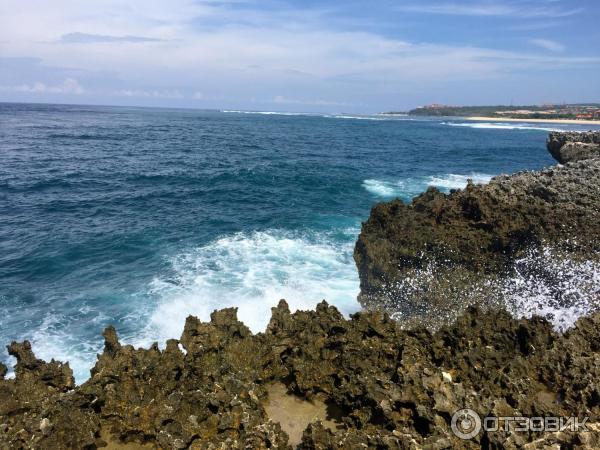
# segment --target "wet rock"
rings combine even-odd
[[[512,278],[516,272],[525,273],[517,264],[533,253],[551,249],[558,255],[553,260],[600,261],[600,152],[595,158],[552,167],[536,172],[523,172],[508,176],[495,177],[486,185],[468,184],[465,189],[445,194],[431,187],[408,205],[399,200],[374,205],[368,220],[364,223],[353,254],[359,271],[361,289],[359,300],[365,308],[386,310],[398,320],[411,320],[435,326],[452,322],[460,311],[470,304],[498,306],[504,303],[503,280]],[[600,142],[600,133],[551,134],[548,146],[552,149],[574,139],[586,139],[596,145]],[[539,263],[536,275],[546,281],[557,303],[564,301],[564,290],[552,288],[561,284],[560,273],[552,275]]]

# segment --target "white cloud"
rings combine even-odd
[[[133,89],[121,89],[112,93],[116,96],[131,97],[159,98],[168,99],[181,99],[185,97],[178,89],[166,90],[155,90]]]
[[[524,23],[520,23],[506,27],[510,30],[515,31],[536,31],[564,26],[564,20],[543,20],[539,21]]]
[[[50,93],[51,94],[73,94],[77,95],[82,94],[86,91],[77,80],[72,78],[68,78],[58,85],[48,85],[42,82],[35,82],[31,84],[23,84],[15,86],[4,86],[2,90],[8,91],[21,92],[25,93],[40,94]]]
[[[346,102],[341,102],[325,100],[305,100],[291,99],[281,95],[278,95],[274,97],[272,102],[276,104],[291,105],[321,106],[357,106]]]
[[[555,52],[562,52],[567,48],[562,44],[553,40],[543,39],[531,39],[530,43],[543,49]]]
[[[408,12],[434,14],[453,15],[484,16],[501,16],[514,14],[515,10],[511,7],[499,4],[474,4],[470,5],[449,3],[445,4],[425,4],[399,6],[399,10]]]
[[[138,43],[155,42],[160,41],[160,39],[137,36],[125,35],[127,36],[114,36],[93,34],[78,32],[63,34],[60,39],[60,42],[65,43],[78,43],[82,44],[89,43],[114,43],[123,42]]]
[[[405,12],[447,15],[476,16],[514,16],[522,18],[548,17],[552,18],[565,17],[577,14],[583,11],[581,8],[567,9],[546,5],[539,5],[529,2],[522,2],[518,3],[510,2],[501,2],[479,1],[481,2],[461,3],[425,3],[402,5],[398,9]]]
[[[55,80],[74,78],[86,86],[85,94],[126,99],[168,99],[185,101],[202,100],[204,104],[218,107],[228,103],[247,104],[266,98],[271,103],[328,108],[369,103],[370,98],[388,99],[395,95],[424,93],[449,83],[492,82],[521,71],[550,69],[558,66],[577,68],[600,64],[600,57],[551,54],[542,50],[527,53],[485,48],[466,44],[444,45],[410,41],[356,28],[337,28],[331,25],[325,10],[302,8],[261,11],[251,1],[242,8],[232,7],[232,1],[172,0],[168,4],[160,0],[53,0],[3,0],[0,4],[0,52],[6,60],[13,60],[10,68],[0,67],[0,84],[11,86],[22,84],[33,92],[55,86]],[[515,15],[529,5],[528,16],[569,13],[557,4],[522,2],[498,2],[429,4],[430,12],[487,15]],[[18,61],[24,57],[40,62],[34,68]],[[202,93],[195,94],[197,86],[202,86]]]

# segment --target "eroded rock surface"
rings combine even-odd
[[[547,146],[549,151],[558,162],[563,163],[600,157],[600,132],[588,132],[584,133],[572,132],[551,132],[547,141]]]
[[[432,187],[408,204],[398,200],[374,205],[368,220],[363,224],[354,255],[359,272],[361,286],[360,301],[366,308],[383,308],[399,318],[421,316],[424,320],[448,322],[456,317],[455,313],[471,303],[503,303],[505,280],[516,274],[515,262],[545,248],[551,248],[555,254],[549,260],[563,259],[577,261],[599,260],[600,247],[600,157],[551,167],[538,172],[523,172],[508,176],[496,176],[486,185],[468,184],[465,189],[445,194]],[[552,134],[550,142],[571,142],[574,136],[596,142],[600,133]],[[592,285],[584,296],[599,298],[598,289]],[[557,302],[564,301],[564,289],[556,289]],[[550,288],[561,283],[560,278],[546,281]],[[536,276],[545,277],[539,270]]]
[[[18,361],[15,379],[0,380],[0,448],[91,449],[107,446],[106,436],[112,436],[111,449],[128,442],[128,448],[195,449],[289,449],[288,437],[277,422],[272,421],[265,408],[270,385],[283,382],[289,393],[308,400],[317,398],[336,410],[336,428],[314,421],[305,428],[298,449],[522,448],[529,442],[532,448],[560,444],[569,449],[599,448],[598,433],[549,433],[481,432],[471,440],[459,440],[450,429],[453,412],[467,406],[483,416],[565,416],[590,417],[589,423],[597,423],[600,405],[600,313],[581,319],[574,328],[563,335],[557,334],[549,323],[540,318],[516,320],[504,312],[486,312],[471,308],[454,324],[432,333],[423,328],[404,331],[385,313],[363,312],[346,321],[335,308],[323,302],[313,311],[291,313],[283,300],[275,309],[267,332],[254,335],[237,319],[234,308],[215,312],[208,324],[189,316],[181,340],[169,340],[165,348],[136,349],[119,343],[114,329],[105,331],[105,348],[86,383],[73,388],[68,365],[37,361],[26,344],[11,346]]]

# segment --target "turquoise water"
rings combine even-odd
[[[188,313],[207,319],[212,309],[238,305],[240,318],[255,331],[263,330],[278,299],[285,297],[293,308],[310,308],[324,297],[347,314],[357,310],[358,278],[351,255],[361,221],[366,219],[373,203],[398,196],[407,200],[433,185],[445,190],[465,185],[467,177],[484,183],[493,175],[543,167],[553,163],[544,146],[548,128],[578,128],[540,125],[475,124],[462,120],[356,117],[341,115],[296,115],[206,111],[75,106],[0,104],[0,343],[29,338],[39,358],[69,360],[79,381],[85,380],[102,345],[101,329],[112,323],[125,342],[141,346],[179,336]],[[3,348],[0,359],[12,363]]]

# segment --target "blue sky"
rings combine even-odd
[[[2,0],[0,7],[0,101],[46,102],[292,111],[371,112],[405,109],[428,103],[463,104],[517,104],[600,101],[600,2],[596,0],[513,0],[305,1],[235,0]]]

